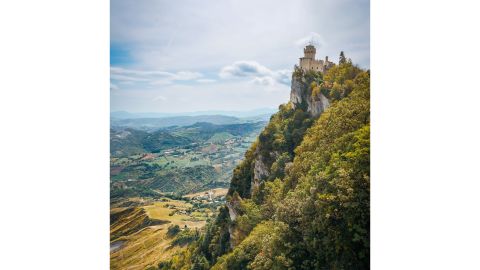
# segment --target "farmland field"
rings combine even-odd
[[[202,191],[213,188],[227,188],[232,174],[233,168],[238,165],[248,147],[254,140],[265,123],[261,122],[252,123],[225,125],[216,125],[201,123],[185,127],[172,127],[161,129],[151,133],[129,128],[116,128],[111,130],[111,157],[110,161],[111,173],[111,197],[116,198],[141,196],[154,197],[158,193],[174,193],[179,196],[189,193]]]
[[[199,230],[203,229],[208,219],[214,217],[216,208],[219,204],[217,203],[224,200],[225,190],[213,189],[206,192],[211,194],[216,193],[217,204],[211,202],[215,200],[203,199],[194,199],[202,196],[205,192],[190,194],[186,195],[185,199],[175,200],[169,198],[163,197],[156,199],[133,198],[117,200],[112,206],[111,211],[111,216],[132,209],[133,214],[121,216],[111,224],[111,235],[115,236],[111,241],[111,269],[123,269],[142,270],[149,266],[154,266],[184,248],[184,245],[174,245],[175,237],[168,236],[168,231],[170,227],[178,225],[182,232]],[[134,227],[134,230],[125,230],[124,227],[128,229]],[[132,205],[129,207],[121,207],[126,205]],[[150,223],[144,221],[149,219]],[[147,224],[144,226],[137,224]]]

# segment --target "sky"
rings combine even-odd
[[[177,1],[163,0],[111,0],[110,31],[110,81],[111,111],[148,112],[163,112],[172,113],[219,110],[232,111],[243,111],[261,108],[277,108],[280,104],[288,102],[290,90],[291,72],[303,54],[303,46],[312,41],[317,49],[317,60],[329,55],[329,60],[337,63],[340,50],[362,68],[370,68],[370,5],[368,0],[299,0],[295,1],[271,0],[204,0],[181,0]]]

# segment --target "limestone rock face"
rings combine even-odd
[[[250,190],[251,194],[255,188],[259,186],[262,181],[270,175],[269,170],[268,168],[263,161],[263,156],[262,158],[261,154],[257,153],[256,158],[254,162],[254,174],[253,181],[251,184],[251,192]]]
[[[237,213],[232,203],[231,203],[227,201],[226,204],[227,207],[229,212],[230,220],[234,221],[236,219],[237,215]]]
[[[300,79],[293,75],[292,76],[291,91],[290,96],[290,100],[295,108],[297,106],[302,103],[302,101],[304,98],[304,94],[302,89],[304,89],[306,83],[304,78]]]
[[[315,98],[307,99],[307,102],[308,106],[307,111],[311,113],[312,116],[316,117],[320,115],[322,113],[328,108],[330,104],[327,98],[322,94],[320,94],[319,97]]]
[[[256,159],[255,161],[254,170],[254,179],[261,180],[269,176],[269,171],[267,167],[264,163],[260,154]]]
[[[226,202],[226,205],[228,209],[229,215],[231,221],[235,221],[237,217],[239,214],[238,209],[240,208],[241,202],[241,198],[237,196],[233,196],[230,200]],[[230,236],[230,246],[232,249],[237,245],[239,244],[241,240],[240,241],[238,233],[238,229],[234,224],[230,224],[228,227],[228,231]]]
[[[330,104],[327,98],[322,94],[316,97],[312,97],[311,92],[309,88],[310,86],[308,82],[306,81],[304,77],[299,78],[292,74],[292,80],[290,98],[291,103],[292,101],[293,108],[300,106],[304,101],[307,107],[307,113],[308,111],[313,118],[318,116],[329,107]]]

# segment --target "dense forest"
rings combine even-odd
[[[302,81],[302,93],[305,97],[301,103],[295,104],[291,101],[279,107],[279,112],[275,114],[245,155],[244,160],[234,170],[225,206],[221,207],[215,220],[209,223],[204,232],[191,239],[188,248],[174,256],[171,260],[162,262],[158,265],[159,269],[361,269],[369,269],[370,202],[370,72],[361,69],[345,58],[342,52],[339,63],[323,74],[312,71],[305,72],[297,66],[292,76],[292,80]],[[319,100],[320,96],[326,97],[330,103],[327,109],[318,116],[313,116],[305,100]]]

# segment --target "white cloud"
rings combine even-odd
[[[255,77],[252,82],[256,84],[258,84],[268,86],[273,85],[275,84],[275,80],[271,77],[267,76],[268,77]]]
[[[174,75],[174,80],[192,80],[200,78],[203,76],[201,73],[197,72],[184,71],[180,71]]]
[[[243,77],[260,76],[266,76],[271,74],[271,70],[265,67],[254,61],[237,61],[230,65],[226,66],[222,68],[219,75],[223,78]]]
[[[216,80],[210,79],[200,79],[196,80],[196,82],[203,83],[211,83],[216,82]]]
[[[152,71],[142,70],[138,70],[128,69],[120,67],[111,67],[111,73],[114,74],[130,75],[137,76],[170,76],[173,74],[168,72],[162,71],[155,71],[157,70]]]
[[[149,80],[149,79],[137,77],[131,76],[127,76],[120,74],[111,74],[111,76],[110,76],[112,80],[126,82],[148,82]]]
[[[166,85],[172,84],[174,82],[170,79],[161,79],[157,80],[149,81],[149,84],[153,86]]]
[[[263,85],[272,85],[276,83],[284,84],[288,85],[290,82],[290,71],[286,70],[278,70],[274,71],[254,61],[237,61],[232,64],[226,66],[222,68],[219,74],[220,77],[225,79],[240,78],[253,78],[253,82]]]
[[[275,77],[277,82],[282,83],[280,84],[290,85],[291,81],[292,70],[279,70],[275,72]]]
[[[152,85],[165,84],[169,84],[175,81],[186,81],[195,80],[203,77],[202,73],[188,71],[170,72],[154,70],[141,70],[127,69],[119,67],[111,67],[111,80],[122,82],[143,82],[148,83]]]

